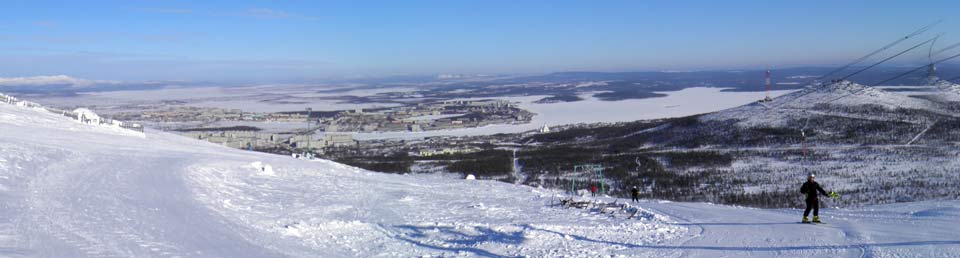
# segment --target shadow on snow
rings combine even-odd
[[[501,232],[485,227],[464,227],[459,229],[447,226],[425,226],[402,225],[393,227],[403,234],[394,237],[395,238],[418,246],[433,249],[454,252],[468,252],[478,256],[491,257],[512,257],[500,255],[479,248],[469,247],[485,243],[494,243],[515,245],[519,245],[524,242],[523,231],[509,232]],[[462,231],[475,231],[475,234],[465,233]]]
[[[496,254],[477,247],[482,244],[489,243],[516,245],[521,245],[526,240],[523,236],[526,231],[540,231],[564,236],[568,236],[574,240],[628,248],[647,249],[692,250],[733,251],[760,251],[765,252],[788,251],[855,249],[877,247],[899,247],[949,245],[960,245],[960,240],[932,241],[913,241],[903,242],[826,245],[772,246],[764,247],[700,246],[649,245],[626,243],[602,240],[544,229],[537,228],[529,225],[516,225],[523,229],[515,232],[501,232],[487,227],[469,226],[460,229],[448,226],[422,226],[406,225],[392,226],[398,233],[394,238],[425,248],[453,252],[465,252],[484,257],[513,257]],[[702,225],[730,226],[753,225],[769,225],[792,224],[797,223],[684,223],[673,225],[689,226]]]
[[[530,228],[536,230],[569,236],[577,240],[610,245],[616,245],[631,248],[658,249],[695,250],[737,251],[787,251],[812,250],[858,249],[872,247],[895,247],[916,246],[939,245],[960,245],[960,240],[936,241],[918,241],[902,242],[880,243],[869,243],[838,245],[826,245],[812,246],[814,245],[756,247],[736,247],[714,246],[681,246],[659,245],[641,245],[600,240],[553,231],[544,229]],[[707,224],[698,224],[701,225],[709,225]]]

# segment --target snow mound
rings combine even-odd
[[[67,131],[73,133],[89,133],[108,134],[118,136],[130,136],[142,138],[146,137],[144,133],[126,129],[120,127],[105,125],[96,125],[76,122],[73,118],[61,115],[58,113],[52,113],[42,106],[28,105],[30,106],[16,105],[11,105],[0,102],[3,111],[0,115],[0,124],[25,128],[34,128],[46,131],[50,131],[51,129]],[[36,135],[46,135],[39,131]]]
[[[256,172],[260,175],[265,176],[276,176],[276,174],[274,171],[272,166],[268,164],[265,164],[259,161],[258,161],[251,163],[251,166],[259,172]]]

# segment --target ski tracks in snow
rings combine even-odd
[[[858,249],[852,249],[840,243],[846,243],[851,240],[841,230],[824,225],[807,225],[798,223],[800,216],[799,212],[791,214],[779,211],[717,205],[702,203],[681,203],[648,201],[640,205],[672,217],[676,220],[680,221],[677,225],[701,229],[699,234],[692,234],[683,241],[677,241],[664,246],[683,251],[685,256],[704,257],[759,257],[782,256],[812,256],[849,257],[860,257],[863,253]]]
[[[136,200],[129,197],[130,191],[141,191],[121,180],[137,170],[146,170],[142,167],[108,168],[115,161],[107,160],[98,160],[79,155],[66,158],[68,162],[56,163],[43,172],[43,177],[30,186],[31,190],[39,194],[32,195],[28,202],[32,212],[30,219],[35,230],[31,235],[42,238],[48,235],[65,242],[67,249],[52,249],[58,252],[73,248],[84,256],[95,257],[169,256],[177,256],[177,250],[172,246],[152,239],[151,231],[157,231],[157,228],[138,228],[144,221],[138,221],[143,213],[152,213],[150,209],[130,209],[137,206]],[[34,246],[38,249],[44,249],[39,246]],[[105,174],[111,171],[115,174]],[[64,253],[55,256],[70,254]]]
[[[944,203],[932,202],[880,206],[876,209],[823,209],[820,214],[827,224],[804,224],[798,223],[802,210],[794,209],[757,209],[698,203],[677,203],[648,201],[641,205],[684,221],[677,224],[693,228],[700,227],[705,230],[686,239],[664,244],[661,248],[684,250],[685,256],[702,257],[771,257],[775,256],[794,257],[875,257],[889,256],[900,257],[958,257],[960,250],[960,233],[955,230],[959,225],[956,218],[960,212],[960,204],[952,202]]]
[[[231,257],[244,256],[277,256],[261,247],[255,246],[239,236],[234,227],[227,226],[205,206],[195,201],[184,182],[185,166],[197,162],[192,153],[169,154],[72,152],[35,146],[33,155],[56,161],[35,169],[23,190],[26,194],[20,202],[19,214],[15,214],[17,234],[22,238],[16,245],[32,252],[31,256],[52,257],[186,257],[209,256]]]

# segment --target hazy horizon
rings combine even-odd
[[[296,2],[242,1],[194,3],[189,1],[119,1],[67,2],[34,1],[10,3],[0,12],[4,21],[0,27],[0,82],[26,79],[31,83],[53,82],[75,84],[122,81],[131,82],[168,81],[268,82],[445,74],[543,74],[568,71],[620,72],[651,71],[750,70],[767,68],[839,66],[938,19],[949,17],[951,8],[930,9],[913,3],[859,1],[794,3],[750,1],[722,2],[642,2],[614,1],[597,3],[568,1],[476,2],[413,1],[409,2]],[[896,51],[960,25],[960,20],[945,20],[934,29],[889,51]],[[913,63],[925,60],[925,51],[918,50],[893,62]],[[948,46],[960,37],[946,33],[936,46]],[[946,0],[941,6],[960,6]]]

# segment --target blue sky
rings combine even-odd
[[[615,71],[737,69],[839,64],[875,49],[923,25],[944,18],[935,32],[948,32],[941,41],[945,44],[960,40],[959,19],[950,18],[960,4],[955,1],[926,1],[919,3],[904,1],[531,1],[237,1],[2,1],[0,11],[0,77],[61,75],[100,80],[156,80],[261,81],[363,76],[457,73],[541,73],[557,71]]]

